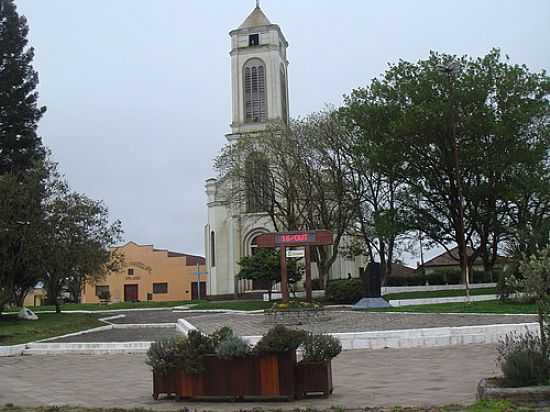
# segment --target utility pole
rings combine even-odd
[[[457,121],[456,117],[457,111],[454,99],[454,83],[456,71],[459,69],[459,62],[453,62],[445,66],[440,66],[439,69],[448,76],[449,84],[449,119],[450,125],[449,129],[452,142],[454,166],[455,181],[458,205],[458,221],[455,226],[457,233],[457,240],[459,251],[459,255],[461,267],[465,284],[466,301],[470,304],[470,295],[469,272],[467,261],[464,225],[464,209],[463,186],[463,179],[460,167],[460,160],[459,149],[457,139]]]

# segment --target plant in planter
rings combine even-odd
[[[244,358],[250,355],[251,349],[249,344],[241,338],[237,336],[229,336],[222,340],[219,344],[216,349],[216,354],[219,359],[229,360],[241,358]]]
[[[178,346],[183,338],[168,338],[153,342],[147,352],[146,364],[152,367],[153,373],[153,398],[158,399],[159,394],[166,394],[170,395],[176,393],[176,380],[175,376],[176,364],[176,355]]]
[[[528,332],[525,334],[508,334],[497,346],[501,368],[504,376],[502,382],[505,386],[514,387],[531,386],[548,384],[550,381],[548,366],[550,360],[543,357],[540,337]]]
[[[333,392],[332,377],[331,360],[335,357],[343,350],[340,341],[336,338],[330,335],[318,334],[308,334],[305,339],[303,345],[304,355],[303,359],[296,367],[296,388],[297,397],[300,398],[308,394],[321,393],[326,396]]]
[[[258,355],[258,361],[260,377],[260,395],[269,397],[274,396],[283,396],[289,399],[293,399],[295,395],[295,380],[296,350],[302,343],[305,338],[305,331],[289,329],[281,325],[277,325],[268,331],[256,345],[255,351]]]

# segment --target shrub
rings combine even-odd
[[[153,342],[147,352],[146,364],[150,366],[154,371],[162,374],[166,374],[171,369],[176,367],[177,359],[177,350],[179,346],[185,338],[179,337],[172,337],[163,339]]]
[[[414,276],[396,276],[392,275],[392,276],[385,278],[385,286],[421,286],[425,285],[426,281],[425,277],[420,275]]]
[[[279,353],[294,350],[303,343],[305,336],[305,332],[300,330],[293,330],[281,325],[277,325],[269,330],[260,340],[254,349],[259,353]]]
[[[320,334],[313,334],[309,333],[306,337],[303,344],[304,350],[304,356],[303,360],[306,362],[323,362],[328,361],[337,356],[342,350],[341,342],[336,338],[330,335]]]
[[[334,303],[345,304],[355,303],[362,298],[362,287],[361,280],[356,278],[351,279],[341,280],[334,280],[329,282],[325,290],[325,299],[330,302]]]
[[[220,342],[216,349],[216,355],[221,359],[227,359],[242,358],[247,356],[250,352],[250,346],[241,338],[237,336],[229,336]]]
[[[548,380],[550,376],[550,360],[544,357],[540,338],[528,331],[525,335],[515,333],[509,334],[498,344],[497,348],[499,355],[499,360],[504,377],[504,381],[505,385],[514,387],[538,385],[545,384]]]
[[[232,337],[234,334],[233,330],[229,327],[225,326],[216,330],[211,334],[209,335],[212,345],[214,349],[217,349],[220,343],[228,338]]]
[[[318,278],[316,278],[311,280],[312,290],[321,290],[323,289],[321,284],[321,280]]]
[[[187,337],[182,339],[178,342],[176,353],[176,366],[183,369],[186,374],[194,375],[203,373],[205,369],[203,362],[203,356],[209,354],[214,354],[215,352],[212,339],[196,330],[188,331]]]

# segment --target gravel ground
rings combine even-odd
[[[297,326],[298,328],[320,333],[332,333],[357,332],[408,329],[481,325],[498,324],[509,324],[535,322],[536,318],[532,316],[473,315],[415,314],[391,313],[374,313],[343,311],[336,312],[330,314],[331,319],[323,322]],[[209,333],[223,326],[231,326],[237,334],[244,336],[261,335],[269,329],[270,325],[264,323],[264,314],[250,314],[246,315],[234,314],[211,314],[193,317],[189,317],[184,314],[179,315],[201,330]]]
[[[176,323],[178,319],[186,317],[190,319],[205,315],[209,315],[209,313],[186,313],[181,311],[175,312],[170,309],[166,310],[146,311],[136,311],[120,312],[124,317],[111,320],[108,322],[119,324],[140,324],[163,323]],[[118,313],[112,313],[110,314],[105,314],[105,317],[116,316]]]

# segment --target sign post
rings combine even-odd
[[[280,248],[281,284],[282,303],[288,303],[289,297],[288,290],[287,253],[287,247],[302,246],[305,248],[305,272],[306,277],[305,281],[306,301],[311,302],[312,298],[311,271],[311,246],[324,246],[333,244],[333,236],[331,232],[326,230],[317,230],[315,231],[289,232],[270,233],[258,236],[256,243],[257,247],[264,248]]]

